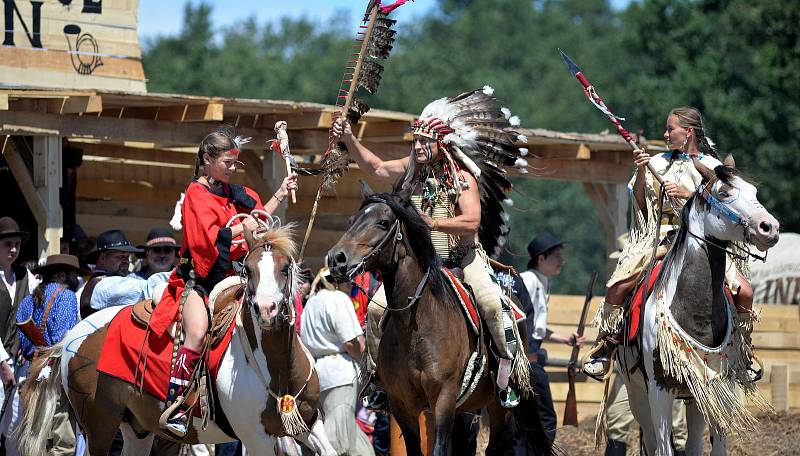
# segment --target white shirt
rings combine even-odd
[[[353,359],[345,352],[344,345],[362,334],[362,330],[357,318],[352,302],[346,294],[337,290],[328,290],[322,289],[308,299],[302,315],[301,324],[301,340],[314,356],[320,384],[320,391],[324,391],[335,387],[352,384],[357,377],[357,366]]]
[[[10,296],[12,301],[15,299],[17,279],[13,271],[12,272],[12,280],[10,284],[6,279],[6,276],[4,272],[0,272],[0,274]],[[30,271],[26,269],[28,281],[28,294],[32,294],[36,287],[41,282]],[[0,362],[7,361],[10,357],[2,344],[0,344]]]
[[[520,274],[520,275],[530,296],[534,311],[534,326],[531,330],[531,337],[538,340],[544,340],[547,334],[547,316],[550,293],[548,277],[534,270],[528,270]]]

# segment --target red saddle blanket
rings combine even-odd
[[[478,335],[480,322],[477,309],[471,295],[456,276],[448,268],[442,267],[442,271],[447,279],[447,281],[456,293],[466,318],[474,332]],[[514,317],[515,322],[525,318],[524,312],[515,305],[513,301],[509,301]]]
[[[132,320],[132,306],[127,306],[118,313],[110,323],[97,366],[97,370],[137,386],[141,384],[146,392],[164,402],[170,376],[173,340],[168,331],[164,336],[159,337],[152,332],[148,334],[145,328]],[[206,358],[211,376],[211,381],[215,382],[222,358],[230,342],[235,322],[227,330],[221,342],[210,350]]]

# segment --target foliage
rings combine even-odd
[[[605,120],[585,99],[559,59],[557,48],[561,47],[579,63],[610,105],[629,119],[625,125],[654,139],[661,136],[666,114],[673,107],[690,104],[703,110],[710,133],[722,151],[734,153],[741,168],[762,181],[760,200],[782,220],[784,230],[800,231],[800,213],[792,207],[798,193],[795,184],[799,173],[800,113],[796,95],[800,86],[800,46],[798,40],[800,13],[792,0],[646,0],[631,3],[624,11],[614,11],[606,0],[438,0],[439,9],[410,23],[401,23],[393,56],[388,62],[381,87],[371,106],[417,113],[430,100],[489,84],[526,126],[564,131],[596,132],[609,128]],[[177,36],[161,36],[146,42],[143,59],[151,91],[238,97],[284,99],[333,103],[353,36],[354,20],[340,13],[325,23],[285,18],[259,25],[252,18],[237,26],[213,30],[210,6],[186,4],[183,28]],[[580,184],[518,178],[512,219],[511,258],[518,269],[527,263],[526,245],[535,234],[546,229],[567,241],[566,264],[554,292],[582,294],[591,269],[605,271],[605,237],[594,210]]]

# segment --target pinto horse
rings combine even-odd
[[[458,403],[464,373],[471,361],[471,354],[477,350],[487,353],[486,345],[467,324],[454,291],[448,286],[432,244],[428,227],[404,194],[374,194],[365,186],[362,190],[365,198],[360,210],[353,218],[349,229],[328,253],[328,266],[336,277],[346,280],[363,270],[379,270],[383,278],[388,305],[385,325],[378,350],[377,370],[387,392],[389,408],[401,428],[408,455],[422,455],[418,417],[423,410],[432,411],[434,435],[433,455],[442,456],[451,454],[454,417],[457,413],[487,408],[490,416],[490,440],[486,454],[506,454],[500,446],[509,440],[504,435],[511,414],[498,403],[489,365],[482,370],[477,385],[467,398]],[[514,410],[515,418],[521,429],[529,454],[551,454],[552,446],[539,419],[537,399],[530,393]]]
[[[671,406],[674,398],[689,398],[686,407],[688,431],[686,454],[702,454],[704,428],[707,422],[711,431],[712,455],[726,455],[725,432],[739,432],[751,439],[756,421],[737,393],[737,386],[758,403],[764,404],[747,374],[748,353],[732,303],[725,289],[726,258],[734,241],[755,245],[762,252],[777,244],[779,224],[756,199],[756,187],[738,174],[731,156],[713,171],[695,160],[695,166],[704,178],[701,187],[686,203],[681,214],[682,223],[643,308],[638,342],[621,347],[618,363],[628,390],[632,413],[642,428],[647,455],[670,456]]]
[[[198,417],[181,443],[217,443],[240,439],[250,454],[274,454],[274,437],[287,435],[278,414],[276,398],[288,394],[295,395],[302,420],[311,429],[294,436],[318,453],[327,456],[336,454],[327,439],[319,409],[319,383],[313,364],[294,330],[292,300],[296,287],[292,256],[295,246],[291,238],[292,226],[280,227],[273,225],[251,232],[247,230],[244,235],[250,250],[244,260],[242,276],[226,279],[233,282],[241,280],[216,297],[238,306],[241,325],[237,327],[223,356],[214,387],[218,412],[203,430]],[[47,350],[31,368],[30,379],[45,378],[45,380],[28,382],[23,390],[26,413],[21,424],[19,447],[23,455],[44,455],[49,429],[47,425],[57,402],[68,398],[71,409],[87,438],[91,455],[107,455],[117,428],[123,431],[125,455],[148,455],[155,435],[175,441],[159,428],[159,417],[164,409],[164,403],[128,382],[97,371],[96,366],[102,350],[109,323],[122,307],[115,307],[99,311],[81,322],[66,335],[63,342]],[[52,371],[49,375],[40,375],[47,364]],[[288,274],[282,273],[288,264]]]

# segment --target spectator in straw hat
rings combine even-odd
[[[67,253],[48,256],[45,264],[34,268],[33,272],[43,278],[32,294],[24,298],[20,305],[16,318],[21,353],[25,361],[20,369],[20,383],[26,377],[31,361],[38,353],[39,348],[53,345],[61,341],[65,335],[78,321],[78,310],[75,292],[79,284],[79,274],[89,273],[80,267],[78,258]],[[75,423],[70,419],[67,403],[59,399],[51,424],[51,437],[48,442],[48,454],[72,454],[75,450]],[[19,412],[19,389],[13,399],[10,416],[9,432],[16,427],[21,416]]]
[[[155,273],[165,272],[169,272],[175,267],[177,251],[181,247],[177,243],[173,235],[172,231],[166,228],[157,227],[150,230],[148,234],[146,243],[138,247],[144,250],[144,256],[147,262],[136,274],[143,279],[146,279]]]

